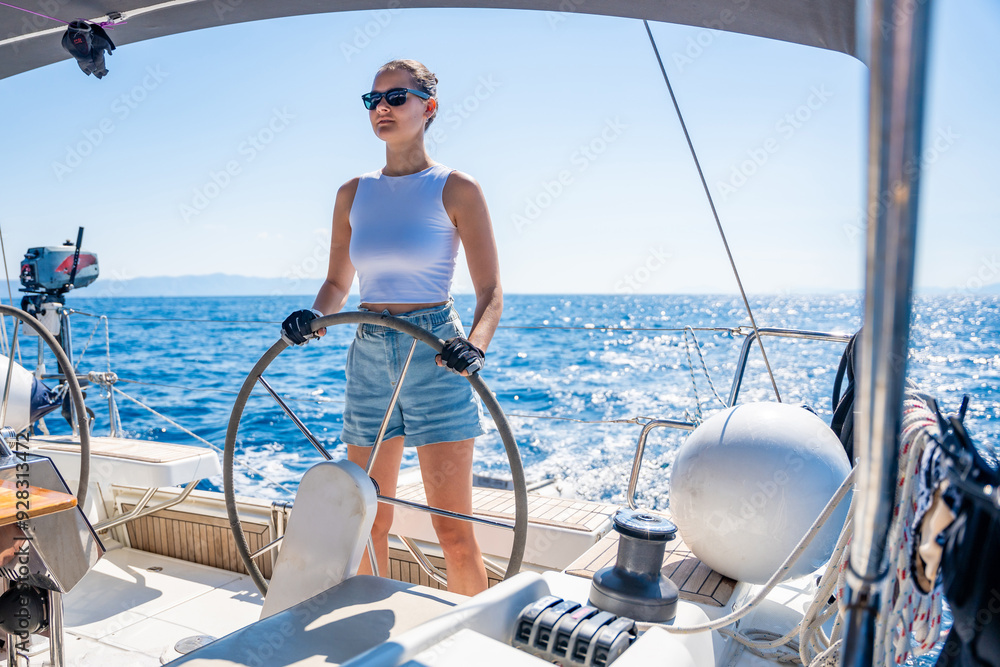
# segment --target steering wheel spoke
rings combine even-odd
[[[261,593],[266,595],[267,584],[249,549],[236,506],[233,470],[236,440],[244,409],[254,386],[259,382],[277,402],[305,436],[327,460],[331,456],[262,376],[264,371],[290,344],[279,338],[256,363],[246,378],[236,398],[227,429],[223,463],[224,485],[227,513],[238,551],[245,567]],[[453,512],[416,503],[378,495],[378,501],[482,525],[513,531],[512,547],[504,578],[508,578],[519,572],[526,540],[528,516],[525,477],[519,453],[509,424],[497,400],[477,372],[466,377],[492,417],[505,448],[512,476],[515,502],[515,516],[513,525],[483,517]],[[313,319],[310,324],[312,332],[340,324],[371,324],[390,328],[412,336],[414,340],[405,364],[395,385],[394,391],[368,461],[367,470],[371,469],[387,427],[389,415],[393,410],[418,340],[440,353],[444,343],[431,333],[405,320],[382,314],[365,312],[335,314]]]
[[[318,440],[301,420],[291,409],[265,379],[262,374],[256,379],[265,389],[307,439],[319,452],[326,460],[331,460],[332,456]]]

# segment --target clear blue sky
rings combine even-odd
[[[103,278],[217,273],[323,278],[334,192],[347,178],[382,167],[385,155],[359,99],[380,63],[399,56],[420,59],[439,75],[441,112],[430,134],[434,159],[478,177],[491,207],[507,292],[617,292],[631,285],[639,292],[731,292],[736,290],[710,212],[641,22],[583,15],[487,10],[401,10],[329,14],[223,27],[120,47],[108,60],[110,74],[101,81],[83,75],[71,60],[0,81],[3,156],[0,216],[11,274],[28,246],[57,244],[86,225],[86,246],[100,255]],[[850,290],[862,284],[862,209],[866,72],[861,63],[841,54],[706,30],[657,24],[652,25],[749,292]],[[990,0],[949,0],[935,5],[927,147],[938,145],[925,173],[918,282],[924,287],[961,288],[1000,281],[1000,198],[994,156],[1000,148],[996,67],[1000,60],[1000,5]],[[468,277],[461,273],[455,287],[468,289]]]

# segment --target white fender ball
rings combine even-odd
[[[700,424],[680,447],[670,475],[670,509],[681,536],[696,557],[716,571],[733,579],[760,584],[766,582],[787,558],[852,469],[840,440],[818,416],[800,407],[776,403],[743,404],[718,413]],[[786,576],[793,577],[811,573],[829,559],[846,518],[850,498],[849,494]]]

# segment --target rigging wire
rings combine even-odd
[[[532,414],[508,412],[506,416],[519,418],[558,421],[566,421],[583,424],[642,424],[658,419],[655,417],[641,415],[632,417],[609,419],[591,420],[569,417],[541,414]],[[181,389],[194,392],[207,392],[231,395],[238,395],[237,391],[203,387],[193,387],[182,385],[141,381],[123,378],[118,378],[118,382],[146,386]],[[343,400],[323,398],[305,398],[282,395],[283,400],[307,403],[328,404],[344,404]]]
[[[644,19],[643,23],[656,57],[682,129],[700,178],[736,280],[743,301],[752,326],[756,334],[757,342],[763,357],[776,399],[781,402],[780,394],[748,299],[739,274],[718,213],[681,111],[650,28],[648,21]]]
[[[181,431],[206,445],[218,454],[224,454],[223,449],[217,446],[163,414],[159,412],[137,399],[122,391],[116,387],[109,385],[111,390],[148,411],[154,415],[161,418]],[[261,471],[247,463],[238,460],[237,463],[259,477],[264,481],[269,483],[294,496],[294,492],[283,484],[270,478]]]
[[[5,249],[2,230],[2,226],[0,226],[0,252],[3,256],[3,261],[6,281],[10,304],[14,308],[14,304]],[[11,349],[7,336],[6,329],[6,322],[3,316],[0,314],[0,332],[2,332],[2,340],[4,352],[8,359],[12,358],[14,353]],[[16,348],[16,352],[19,364],[21,360],[20,348]]]
[[[499,325],[496,329],[521,330],[580,330],[623,331],[674,332],[696,331],[703,332],[726,333],[733,335],[747,335],[738,327],[631,327],[614,325],[572,326],[546,325]],[[75,309],[68,309],[68,313],[95,318],[101,317],[110,320],[145,322],[184,323],[242,324],[255,325],[263,324],[280,325],[281,321],[259,320],[232,320],[210,319],[166,318],[143,318],[99,315]]]

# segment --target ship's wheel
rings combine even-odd
[[[228,516],[238,552],[248,572],[262,594],[266,595],[267,583],[253,559],[239,517],[236,505],[233,474],[236,441],[245,405],[252,391],[270,364],[290,345],[280,338],[256,363],[246,378],[238,394],[231,415],[226,435],[223,466],[225,496]],[[515,506],[512,546],[504,579],[511,577],[520,570],[526,540],[528,517],[526,484],[521,460],[511,428],[498,402],[483,380],[478,373],[466,377],[490,413],[504,445],[512,478]],[[363,312],[334,314],[315,319],[310,324],[312,331],[340,324],[372,324],[387,327],[406,334],[440,352],[444,342],[431,333],[404,320],[387,315]],[[304,425],[286,405],[281,406],[304,433],[308,433]],[[415,506],[430,512],[440,511],[423,505]],[[314,442],[324,454],[322,446]],[[450,372],[442,367],[441,372]]]

